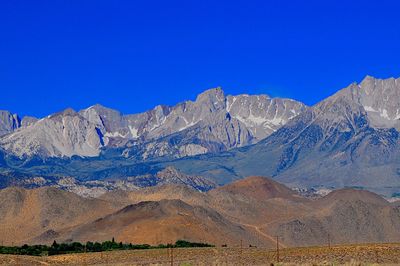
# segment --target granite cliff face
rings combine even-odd
[[[21,126],[21,121],[17,114],[13,114],[8,111],[2,110],[0,110],[0,136],[2,136],[6,134],[11,133]]]

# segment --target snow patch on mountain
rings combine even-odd
[[[130,130],[131,136],[134,140],[135,139],[139,137],[138,133],[138,129],[130,125],[128,126],[129,128],[129,132]]]

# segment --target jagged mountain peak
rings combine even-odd
[[[226,99],[224,91],[219,87],[211,89],[205,91],[197,96],[196,100],[194,103],[195,108],[197,108],[200,112],[205,114],[209,112],[210,113],[218,112],[219,111],[225,109],[226,105]]]
[[[366,75],[359,83],[361,85],[369,83],[372,83],[370,82],[375,83],[376,81],[377,80],[381,80],[383,79],[375,78],[375,77],[370,75]],[[359,82],[355,82],[353,83],[357,83]]]
[[[91,108],[99,110],[104,109],[112,109],[110,108],[109,108],[99,103],[97,103],[93,105],[87,108],[87,109],[91,109]]]
[[[373,84],[376,85],[376,83],[381,82],[392,82],[396,81],[397,82],[400,78],[396,78],[392,76],[393,77],[383,78],[377,78],[373,76],[370,75],[366,75],[362,80],[360,83],[361,87],[363,85],[369,84]]]
[[[245,93],[241,93],[243,94],[233,95],[229,95],[226,97],[236,97],[243,98],[247,98],[251,97],[250,98],[254,97],[258,98],[269,99],[275,98],[276,99],[283,99],[285,98],[273,97],[269,96],[271,95],[265,94],[261,94],[253,95]],[[285,99],[288,100],[292,100],[290,99]]]
[[[204,91],[197,96],[196,101],[202,101],[206,99],[210,99],[215,100],[213,99],[222,100],[225,98],[225,94],[222,88],[220,87],[214,87],[216,88],[211,88]]]
[[[79,115],[78,112],[76,112],[73,108],[69,107],[65,109],[56,113],[49,115],[48,118],[53,118],[69,116],[75,116]]]
[[[104,105],[98,103],[96,104],[91,106],[87,108],[80,111],[79,111],[80,113],[85,111],[94,110],[97,112],[114,112],[120,114],[122,113],[118,111],[118,110],[104,106]]]
[[[400,129],[400,100],[400,80],[395,78],[379,79],[370,76],[366,76],[360,83],[353,83],[335,94],[316,105],[317,109],[321,109],[325,113],[333,112],[338,113],[339,110],[343,115],[347,114],[347,117],[352,117],[348,115],[351,109],[351,113],[358,113],[359,117],[364,116],[371,127],[378,128],[393,128]]]

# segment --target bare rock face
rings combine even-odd
[[[242,95],[236,96],[226,96],[220,88],[208,90],[199,95],[195,101],[186,101],[173,107],[159,106],[145,113],[123,116],[119,112],[97,105],[79,112],[86,118],[104,131],[104,136],[110,138],[136,139],[140,138],[151,141],[180,132],[187,132],[194,128],[201,135],[200,139],[220,143],[227,149],[255,143],[269,135],[292,118],[306,109],[304,105],[296,101],[285,99],[272,99],[265,95],[257,96]],[[202,145],[193,146],[193,142],[179,147],[179,154],[184,156],[208,152],[209,148]],[[151,150],[152,146],[161,146],[152,143],[147,150]]]
[[[210,181],[205,178],[201,176],[191,176],[180,172],[176,169],[172,167],[168,167],[163,170],[157,173],[156,177],[159,179],[158,185],[173,184],[184,185],[195,189],[201,191],[207,191],[216,187],[217,186],[214,182]]]
[[[64,111],[40,120],[30,126],[17,131],[0,139],[0,145],[6,150],[20,157],[36,155],[47,157],[70,157],[74,155],[83,156],[95,156],[99,155],[100,149],[103,146],[102,135],[95,125],[90,122],[71,109],[67,109]]]
[[[141,154],[143,159],[164,156],[171,156],[176,158],[212,152],[218,152],[255,143],[268,136],[291,119],[307,109],[304,104],[288,99],[272,99],[266,95],[256,96],[243,95],[235,96],[226,96],[220,88],[208,90],[199,95],[195,101],[187,101],[172,107],[159,106],[152,110],[142,114],[126,116],[127,124],[130,132],[134,132],[137,138],[145,139],[145,143],[139,147],[135,147],[134,154]],[[125,153],[133,155],[129,150]],[[108,133],[113,135],[118,133]]]
[[[136,137],[129,129],[127,122],[123,115],[118,111],[99,105],[95,105],[79,112],[80,115],[100,129],[104,136],[105,144],[107,145],[111,139],[130,139]]]
[[[180,104],[174,107],[165,115],[159,119],[159,123],[155,126],[147,127],[152,129],[147,134],[149,138],[169,135],[173,133],[180,132],[193,127],[201,127],[205,128],[217,139],[229,148],[242,146],[257,142],[269,135],[289,120],[297,115],[306,109],[304,105],[298,102],[286,99],[272,99],[265,95],[257,96],[242,95],[236,96],[226,96],[220,88],[208,90],[199,95],[195,102],[189,101]]]
[[[241,95],[237,96],[227,96],[227,111],[231,114],[232,118],[236,119],[245,125],[250,131],[256,142],[266,137],[288,122],[288,121],[302,112],[306,109],[303,104],[293,100],[276,98],[274,99],[266,95],[253,96],[245,95]]]
[[[17,114],[13,114],[8,111],[0,110],[0,136],[11,133],[17,129],[21,126],[21,121]]]
[[[400,78],[396,79],[392,78],[383,80],[367,76],[361,83],[359,86],[358,95],[360,104],[362,105],[368,116],[371,126],[377,128],[395,128],[400,131]]]

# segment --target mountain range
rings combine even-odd
[[[34,156],[43,157],[70,157],[74,156],[91,157],[98,156],[103,147],[124,147],[123,156],[135,156],[144,160],[150,158],[168,156],[175,158],[213,152],[218,152],[255,143],[269,135],[292,118],[306,109],[304,104],[288,99],[273,99],[266,95],[252,96],[246,95],[226,96],[220,88],[208,90],[198,96],[195,101],[186,101],[172,107],[166,106],[157,106],[152,110],[142,113],[130,115],[123,115],[119,112],[99,105],[95,105],[77,112],[69,108],[36,121],[21,123],[17,115],[3,111],[1,133],[0,145],[5,151],[21,158]]]
[[[140,114],[124,115],[117,111],[98,105],[79,111],[68,109],[41,119],[30,117],[21,119],[16,115],[6,111],[0,112],[0,173],[4,177],[0,183],[3,187],[24,179],[41,177],[47,180],[54,178],[71,177],[81,182],[94,181],[126,180],[149,174],[153,176],[167,167],[171,167],[188,176],[202,176],[220,186],[251,175],[271,176],[293,188],[314,189],[354,187],[367,189],[389,197],[398,195],[400,191],[400,136],[400,79],[379,79],[368,76],[361,82],[352,84],[311,107],[290,99],[271,98],[265,95],[248,95],[226,96],[220,88],[210,89],[197,96],[196,100],[183,102],[174,106],[159,106]]]

